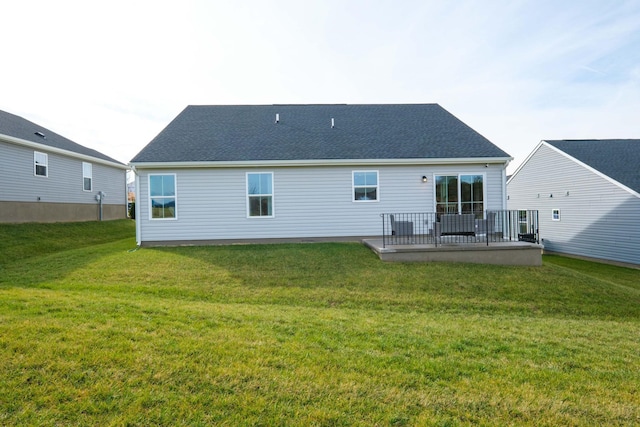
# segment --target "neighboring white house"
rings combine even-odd
[[[23,118],[0,110],[0,196],[0,222],[60,222],[126,218],[126,189],[125,185],[127,166],[97,151],[87,148]]]
[[[613,139],[609,140],[543,140],[539,144],[510,178],[507,184],[508,208],[514,210],[534,209],[539,211],[540,236],[545,250],[640,265],[640,139]]]
[[[190,106],[186,108],[129,163],[136,174],[136,208],[137,240],[139,244],[168,244],[182,242],[210,242],[292,238],[344,238],[381,235],[382,229],[381,212],[480,212],[506,209],[506,167],[511,157],[437,104],[339,105]]]

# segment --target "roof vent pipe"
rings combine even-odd
[[[334,128],[335,127],[335,123],[334,118],[331,118],[331,128]]]
[[[276,113],[275,123],[279,123],[279,113]]]

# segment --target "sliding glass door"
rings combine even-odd
[[[484,214],[484,175],[435,175],[436,212],[438,215],[448,213],[471,213],[475,214],[476,218],[483,218]]]

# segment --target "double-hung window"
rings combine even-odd
[[[37,176],[48,177],[48,154],[35,151],[34,154],[34,175]]]
[[[273,172],[260,172],[258,173],[247,173],[247,208],[249,217],[274,217],[273,198]]]
[[[176,174],[159,174],[157,175],[149,175],[150,203],[150,219],[176,219],[177,196],[176,187]]]
[[[552,220],[555,221],[560,221],[560,209],[552,209]]]
[[[451,175],[443,176],[435,176],[436,210],[437,214],[464,213],[471,213],[475,214],[477,218],[482,218],[484,209],[484,175]]]
[[[353,191],[353,201],[378,201],[378,189],[379,185],[378,180],[378,171],[352,171]]]
[[[91,163],[83,162],[82,164],[83,178],[83,190],[86,191],[92,191],[92,165]]]

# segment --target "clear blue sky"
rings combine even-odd
[[[537,1],[460,0],[380,1],[267,1],[37,1],[3,1],[1,12],[2,64],[0,68],[0,109],[30,119],[83,145],[93,148],[126,163],[188,104],[361,103],[438,103],[516,158],[509,168],[511,173],[541,139],[616,138],[640,138],[640,1],[545,0]]]

